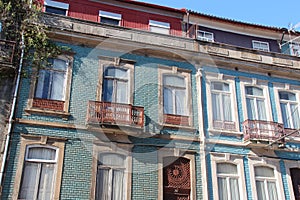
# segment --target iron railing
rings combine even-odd
[[[120,125],[125,125],[143,127],[144,125],[144,109],[143,107],[133,106],[129,104],[114,103],[110,102],[89,101],[88,103],[87,120],[88,123],[111,124]]]
[[[244,141],[252,140],[271,141],[279,140],[278,139],[285,135],[284,125],[281,123],[273,122],[269,121],[255,120],[247,120],[243,122]]]
[[[11,64],[13,60],[14,53],[15,47],[15,42],[11,41],[7,41],[7,40],[0,39],[0,63],[6,63]]]

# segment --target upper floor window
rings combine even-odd
[[[57,164],[58,149],[54,147],[48,147],[36,145],[27,147],[24,165],[22,178],[21,187],[19,191],[19,199],[53,199],[54,190],[55,186],[55,176]]]
[[[169,34],[170,32],[170,23],[158,21],[153,20],[149,20],[149,28],[151,32],[153,32],[165,34]]]
[[[300,128],[300,124],[299,107],[297,99],[295,94],[294,93],[281,91],[282,92],[279,92],[280,105],[283,123],[284,123],[284,127],[287,128],[299,129]]]
[[[269,43],[267,42],[265,42],[253,40],[252,43],[253,49],[265,51],[269,52],[270,51],[269,48]]]
[[[110,66],[105,68],[103,76],[103,91],[102,93],[103,97],[103,101],[109,102],[120,103],[124,103],[128,104],[129,94],[129,87],[128,82],[129,76],[128,69],[122,68],[118,68]]]
[[[186,87],[185,78],[183,77],[171,75],[165,75],[163,78],[163,87],[164,107],[164,113],[166,114],[181,115],[186,115],[187,108],[186,105]]]
[[[126,194],[125,187],[126,184],[125,179],[125,173],[126,167],[125,163],[126,157],[122,155],[113,153],[100,153],[99,155],[97,168],[96,195],[96,199],[117,200],[125,200],[125,192]]]
[[[45,12],[57,14],[64,15],[66,16],[69,8],[69,4],[55,1],[51,0],[45,0],[44,4],[45,8]]]
[[[263,92],[263,89],[257,87],[251,86],[247,86],[245,87],[246,99],[246,103],[247,109],[248,119],[253,120],[267,120],[266,106],[265,99]]]
[[[197,35],[197,39],[207,41],[213,42],[214,41],[214,37],[213,33],[204,31],[198,30]]]
[[[300,43],[291,43],[290,45],[291,55],[300,56]]]
[[[278,198],[276,183],[276,177],[275,179],[274,169],[269,167],[263,166],[256,166],[255,168],[254,166],[255,180],[256,185],[257,199],[260,200],[277,200]]]
[[[122,18],[121,14],[119,14],[111,12],[103,11],[99,11],[100,21],[102,23],[114,25],[120,26],[121,24],[121,18]]]
[[[227,163],[218,163],[217,166],[217,171],[218,189],[219,199],[231,199],[236,200],[240,199],[239,183],[239,177],[237,167],[235,164]]]
[[[232,122],[233,120],[232,114],[231,97],[230,85],[228,83],[218,82],[212,82],[211,85],[211,93],[212,103],[213,117],[214,127],[217,128],[219,127],[218,123],[227,122]]]

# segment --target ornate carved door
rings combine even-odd
[[[298,168],[291,168],[291,170],[290,168],[291,176],[293,187],[294,192],[295,200],[300,200],[300,169]]]
[[[189,200],[190,198],[191,185],[190,176],[190,160],[182,157],[165,157],[163,161],[165,166],[163,170],[163,183],[164,189],[163,187],[164,200]]]

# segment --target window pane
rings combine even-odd
[[[166,85],[178,87],[185,87],[185,79],[181,77],[175,76],[164,76],[164,85]]]
[[[296,97],[295,94],[288,92],[279,92],[279,95],[280,99],[285,100],[287,100],[296,101]]]
[[[120,21],[116,19],[113,19],[105,17],[100,17],[100,22],[103,23],[107,24],[116,25],[118,26]]]
[[[215,90],[225,91],[229,91],[229,84],[225,83],[214,82],[213,84],[212,82],[212,89]]]
[[[117,81],[116,92],[117,93],[116,100],[117,103],[128,103],[128,90],[127,86],[128,86],[127,82]]]
[[[113,80],[104,79],[103,94],[103,100],[107,102],[112,102],[113,100]]]
[[[247,108],[248,119],[252,120],[256,119],[255,108],[254,99],[247,98],[246,100]]]
[[[48,160],[55,160],[56,158],[56,150],[54,149],[39,147],[30,147],[32,148],[28,148],[28,152],[27,159],[31,159]]]
[[[51,93],[49,98],[53,100],[64,100],[65,86],[65,74],[63,73],[57,72],[53,72],[52,79],[52,86]]]
[[[219,94],[212,94],[212,98],[213,114],[213,120],[217,120],[221,121],[222,119],[221,114],[221,110],[220,106],[221,104],[220,99],[221,101],[220,96]]]
[[[238,183],[238,179],[234,178],[230,178],[229,183],[230,181],[230,188],[231,200],[239,200],[240,198]]]
[[[254,168],[255,172],[255,176],[258,177],[274,177],[274,170],[272,168],[268,167],[256,167]]]
[[[300,128],[300,124],[299,111],[299,106],[294,104],[295,105],[291,104],[291,114],[292,112],[291,116],[292,114],[293,127],[294,129],[298,129]]]
[[[124,166],[125,158],[124,156],[118,154],[104,153],[105,154],[100,154],[100,156],[99,160],[101,165],[112,166]]]
[[[258,120],[265,120],[267,119],[266,114],[266,110],[264,100],[257,100],[257,104],[258,116]]]
[[[44,10],[48,13],[51,13],[63,15],[66,15],[66,10],[64,9],[54,7],[48,6],[46,6],[46,10]]]
[[[223,102],[222,100],[223,105],[224,119],[224,121],[232,121],[232,115],[231,100],[229,95],[223,95]]]
[[[39,179],[38,177],[39,177],[38,171],[39,165],[38,163],[33,163],[25,162],[25,166],[24,167],[21,187],[19,197],[19,199],[23,199],[30,200],[37,198],[35,196],[34,198],[35,191],[37,188],[38,183]]]
[[[39,188],[38,199],[47,200],[51,200],[52,198],[53,191],[54,173],[55,165],[53,164],[42,164],[41,177],[41,179],[39,184]]]
[[[53,69],[66,71],[67,69],[67,64],[65,60],[59,59],[54,59],[53,62]]]
[[[237,166],[235,164],[227,163],[221,163],[217,164],[217,173],[220,174],[237,174]]]
[[[219,178],[218,176],[218,188],[219,200],[229,200],[228,196],[228,192],[227,187],[226,178]]]
[[[262,181],[256,181],[256,187],[258,200],[267,200],[266,193],[264,186],[264,182]]]
[[[276,186],[275,182],[268,182],[267,185],[269,196],[269,200],[278,200],[277,189],[276,191]]]
[[[185,107],[186,103],[186,99],[185,90],[181,90],[177,89],[175,92],[176,109],[176,113],[174,114],[181,115],[185,115],[186,113]]]
[[[37,83],[35,95],[35,97],[40,98],[47,99],[48,97],[48,93],[50,85],[50,72],[45,70],[40,70],[39,73]]]
[[[288,121],[288,115],[289,117],[288,112],[288,107],[286,103],[280,103],[281,110],[283,123],[284,123],[284,127],[287,128],[291,128],[291,124],[289,119]]]
[[[110,195],[111,189],[110,191],[111,185],[110,185],[111,183],[109,177],[109,170],[107,169],[99,169],[98,172],[97,176],[96,191],[96,199],[99,200],[112,200],[110,199]]]
[[[104,75],[106,76],[119,78],[126,79],[128,78],[128,74],[127,71],[129,70],[119,68],[111,67],[107,67],[105,70]]]
[[[263,96],[263,90],[260,88],[255,87],[251,86],[247,86],[245,87],[246,91],[246,94],[251,95],[259,96]]]
[[[171,90],[167,88],[164,88],[164,113],[168,114],[172,114],[174,113],[173,108],[173,95]]]
[[[112,196],[112,200],[123,200],[124,198],[124,172],[120,170],[114,170],[113,173],[113,184],[112,188],[113,188]]]

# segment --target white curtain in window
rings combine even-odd
[[[56,155],[56,151],[55,149],[39,147],[30,147],[32,148],[28,148],[28,152],[27,159],[31,159],[48,160],[55,160]]]
[[[265,103],[264,100],[257,99],[257,108],[258,116],[258,120],[267,120],[266,113]]]
[[[97,188],[96,199],[98,200],[112,200],[110,199],[109,199],[111,190],[112,189],[110,184],[109,181],[109,169],[99,169],[97,175]]]
[[[40,70],[39,72],[37,84],[35,93],[35,97],[40,98],[47,98],[48,96],[49,81],[50,75],[49,71],[44,70]]]
[[[292,119],[294,127],[292,128],[297,129],[299,129],[300,128],[300,124],[299,111],[299,107],[296,103],[296,106],[295,104],[291,104],[291,111]]]
[[[185,107],[186,103],[185,100],[186,102],[185,90],[179,89],[178,88],[175,92],[176,110],[175,114],[180,115],[185,115],[186,112]]]
[[[123,170],[114,170],[113,173],[113,182],[112,187],[113,187],[112,200],[123,200],[124,198],[124,185],[123,187],[124,179],[124,174]]]
[[[173,114],[173,95],[171,90],[167,88],[164,88],[164,113],[171,114]]]
[[[254,99],[248,98],[246,99],[247,107],[248,119],[252,120],[256,119],[255,110],[255,108]]]
[[[277,189],[276,191],[276,186],[275,182],[268,182],[267,185],[269,196],[269,200],[278,200]]]
[[[257,195],[258,200],[267,200],[266,191],[265,192],[264,182],[262,181],[256,181],[256,185]]]
[[[229,183],[230,181],[230,186],[231,200],[239,200],[240,198],[238,183],[238,179],[236,178],[230,178]]]
[[[51,93],[49,98],[55,100],[64,100],[65,92],[65,78],[66,74],[64,73],[57,72],[53,72],[52,75],[52,82]]]
[[[35,196],[37,191],[36,191],[39,179],[38,177],[39,177],[38,171],[39,169],[39,164],[37,163],[33,163],[25,162],[24,171],[23,169],[22,185],[20,190],[19,199],[21,199],[32,200],[36,198]]]
[[[128,85],[127,82],[123,82],[119,81],[117,82],[116,91],[117,95],[116,100],[117,103],[126,103],[124,104],[128,103],[128,88],[127,90]]]
[[[288,109],[288,107],[286,103],[281,103],[280,106],[281,108],[282,118],[284,125],[285,128],[290,128],[292,127],[290,121],[289,119],[288,121],[288,115],[289,117],[288,112],[289,114]]]
[[[228,197],[227,183],[226,178],[218,178],[218,186],[219,200],[230,200],[228,199],[229,195]]]
[[[224,121],[232,121],[232,115],[231,100],[229,95],[223,95],[223,103],[222,101],[223,105],[224,119]]]
[[[213,120],[216,120],[221,121],[222,119],[221,114],[221,110],[220,106],[221,104],[220,100],[221,102],[220,95],[218,94],[212,94],[212,99],[213,115]]]
[[[51,200],[52,195],[53,191],[54,175],[54,164],[50,164],[44,163],[43,165],[42,163],[41,176],[39,186],[39,188],[38,199],[45,200]]]

